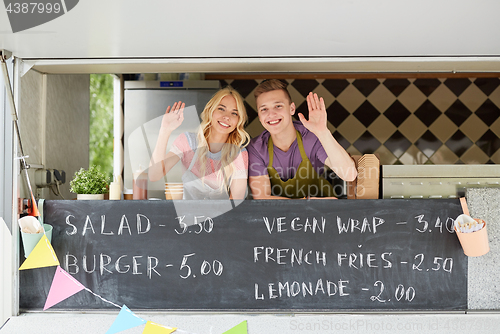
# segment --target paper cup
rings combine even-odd
[[[461,233],[455,226],[455,231],[459,240],[461,244],[465,255],[472,257],[476,257],[484,255],[489,252],[490,248],[488,238],[486,224],[482,219],[473,219],[479,223],[483,223],[484,222],[484,226],[481,230],[469,233]]]
[[[168,200],[179,200],[183,198],[183,183],[173,182],[168,182],[170,183],[165,183],[165,198]]]
[[[32,234],[21,231],[21,235],[23,242],[23,246],[26,259],[38,243],[44,234],[42,233]],[[52,232],[53,227],[52,226],[48,224],[44,224],[43,227],[44,226],[45,233],[49,241],[50,242],[51,242]]]
[[[165,196],[167,200],[179,200],[183,198],[183,192],[182,190],[170,191],[166,190],[168,191],[165,191]]]
[[[174,190],[181,190],[183,189],[183,185],[182,183],[178,184],[180,183],[172,184],[169,183],[165,184],[165,186],[166,191],[167,189]]]
[[[183,192],[183,188],[167,188],[169,189],[165,189],[166,194],[168,192]]]

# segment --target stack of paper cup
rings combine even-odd
[[[165,183],[165,195],[167,200],[178,200],[183,198],[183,184],[181,183]]]
[[[380,163],[377,157],[373,154],[364,154],[357,162],[357,168],[358,174],[357,178],[356,199],[377,199],[379,196],[379,177]]]

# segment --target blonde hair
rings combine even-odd
[[[221,168],[217,172],[217,179],[221,185],[220,190],[225,187],[229,194],[231,180],[230,177],[235,170],[233,162],[241,151],[241,149],[249,144],[250,138],[244,127],[248,119],[242,96],[235,90],[230,87],[227,87],[220,90],[215,94],[206,105],[200,116],[202,120],[197,134],[198,148],[198,158],[200,162],[200,171],[203,183],[206,172],[206,168],[208,148],[208,139],[212,131],[211,124],[214,111],[219,105],[222,99],[227,96],[231,96],[235,99],[238,111],[239,119],[235,129],[229,135],[221,150]]]

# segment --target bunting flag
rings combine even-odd
[[[42,309],[45,310],[60,302],[82,290],[86,288],[68,273],[58,266],[55,273],[44,308]]]
[[[21,270],[46,267],[55,266],[60,264],[54,251],[48,239],[45,234],[44,234],[40,240],[24,262],[18,270]]]
[[[245,320],[231,329],[227,331],[226,331],[222,334],[247,334],[247,321]]]
[[[146,320],[143,319],[134,314],[126,305],[123,305],[117,317],[111,326],[105,334],[112,334],[116,333],[135,327],[145,324]]]
[[[31,198],[32,198],[30,211],[28,215],[37,217],[41,215],[40,214],[37,207],[35,199],[32,193],[31,194]],[[29,183],[29,180],[28,181]]]
[[[176,328],[166,327],[155,323],[150,321],[147,321],[146,325],[143,332],[141,333],[154,334],[168,334],[172,333],[178,329]]]

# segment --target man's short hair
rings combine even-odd
[[[288,83],[277,79],[268,79],[270,80],[265,80],[263,81],[255,88],[254,93],[254,97],[257,99],[261,94],[272,91],[276,90],[280,90],[284,91],[289,100],[290,104],[292,101],[291,97],[287,89]]]

